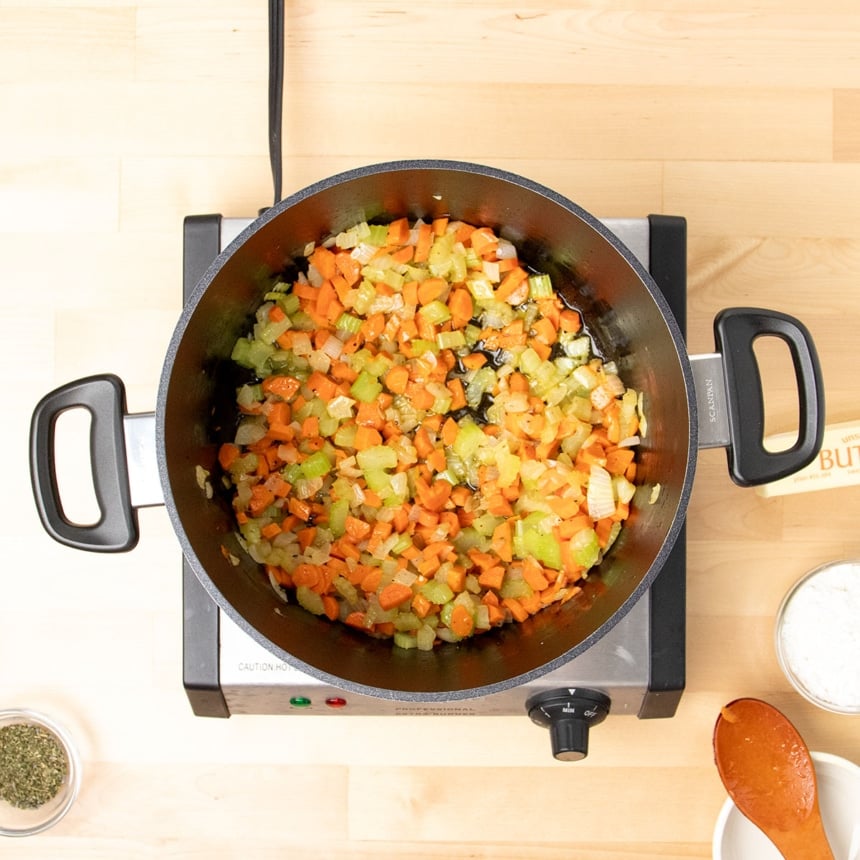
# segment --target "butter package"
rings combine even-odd
[[[808,466],[792,475],[777,481],[757,487],[756,491],[760,496],[769,497],[856,485],[860,483],[860,420],[826,426],[820,452]],[[783,450],[791,446],[796,438],[796,434],[786,433],[765,437],[765,448],[774,451]]]

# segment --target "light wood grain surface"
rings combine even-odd
[[[42,532],[31,500],[26,450],[31,408],[52,387],[88,374],[112,370],[125,380],[131,412],[153,409],[163,356],[180,308],[181,228],[184,215],[211,212],[245,217],[271,202],[266,126],[266,3],[245,0],[142,0],[129,6],[110,0],[0,0],[0,353],[7,391],[2,432],[6,492],[0,498],[0,706],[39,707],[69,725],[82,748],[84,779],[80,799],[63,823],[44,835],[0,844],[3,858],[333,858],[709,858],[711,833],[725,795],[712,762],[711,733],[720,705],[741,694],[767,698],[793,719],[811,747],[860,761],[859,718],[824,714],[790,691],[771,647],[774,613],[784,592],[806,570],[830,559],[860,556],[856,487],[767,500],[731,484],[721,450],[701,453],[689,513],[688,686],[673,720],[610,719],[592,734],[591,755],[578,765],[553,762],[545,732],[523,718],[354,718],[236,717],[219,722],[193,717],[181,685],[180,552],[163,507],[141,511],[141,544],[126,556],[93,555],[62,548]],[[767,305],[802,317],[816,338],[825,377],[830,423],[860,418],[857,396],[860,224],[860,21],[855,0],[687,0],[403,3],[398,0],[286,2],[285,193],[346,168],[398,157],[451,157],[507,168],[551,186],[600,216],[683,215],[689,230],[689,343],[692,353],[713,350],[712,318],[725,305]],[[783,354],[765,359],[769,430],[790,430],[796,406]]]

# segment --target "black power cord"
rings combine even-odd
[[[269,99],[268,112],[269,134],[269,152],[274,194],[274,205],[282,199],[282,145],[281,134],[282,130],[284,59],[284,0],[269,0]]]

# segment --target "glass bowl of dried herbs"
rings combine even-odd
[[[39,713],[24,709],[0,710],[0,836],[26,836],[41,832],[55,824],[66,814],[76,798],[79,789],[81,769],[78,754],[66,730],[51,719]]]

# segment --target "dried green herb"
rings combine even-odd
[[[13,806],[24,809],[37,808],[56,796],[68,772],[68,764],[63,748],[54,735],[42,727],[22,723],[0,727],[0,797]]]

